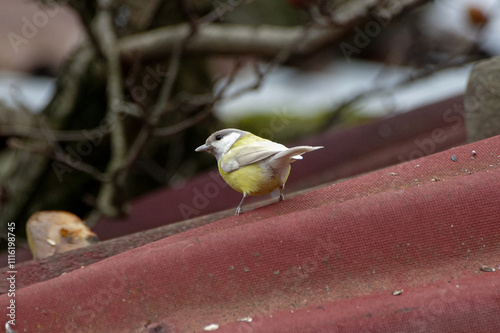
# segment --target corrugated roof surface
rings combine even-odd
[[[227,218],[142,246],[52,279],[24,287],[16,292],[17,320],[15,330],[33,332],[203,332],[206,325],[219,324],[218,332],[357,332],[364,331],[387,332],[500,332],[500,222],[500,135],[493,138],[449,150],[325,187],[233,217]],[[8,295],[1,295],[0,306],[5,309],[9,301]],[[497,268],[495,272],[481,271],[482,266]],[[253,322],[237,321],[244,317],[251,317]],[[391,294],[397,290],[404,290],[398,297]]]

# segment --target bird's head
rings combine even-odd
[[[233,146],[236,141],[248,134],[248,132],[237,129],[228,129],[220,130],[214,133],[207,138],[206,143],[202,145],[195,149],[196,152],[200,152],[205,151],[210,153],[214,155],[218,161],[222,158],[227,151]]]

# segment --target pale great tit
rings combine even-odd
[[[257,136],[249,132],[237,129],[224,129],[214,133],[207,139],[206,143],[197,148],[196,152],[206,151],[216,156],[219,171],[225,182],[235,190],[243,194],[243,198],[237,208],[235,216],[242,212],[242,204],[247,195],[261,195],[268,194],[278,188],[280,189],[279,201],[284,200],[283,190],[291,168],[289,163],[302,159],[302,154],[324,147],[300,146],[290,148],[278,143]]]

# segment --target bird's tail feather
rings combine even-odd
[[[309,146],[296,146],[298,147],[293,147],[278,153],[272,157],[269,163],[270,166],[276,168],[285,166],[290,163],[296,160],[302,159],[302,154],[323,148],[322,146],[315,146],[317,147]]]

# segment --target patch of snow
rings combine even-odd
[[[39,112],[45,108],[51,100],[55,92],[56,84],[56,79],[45,77],[37,77],[11,72],[4,72],[0,72],[0,101],[10,107],[16,108],[18,101],[24,105],[30,110],[36,113]]]

